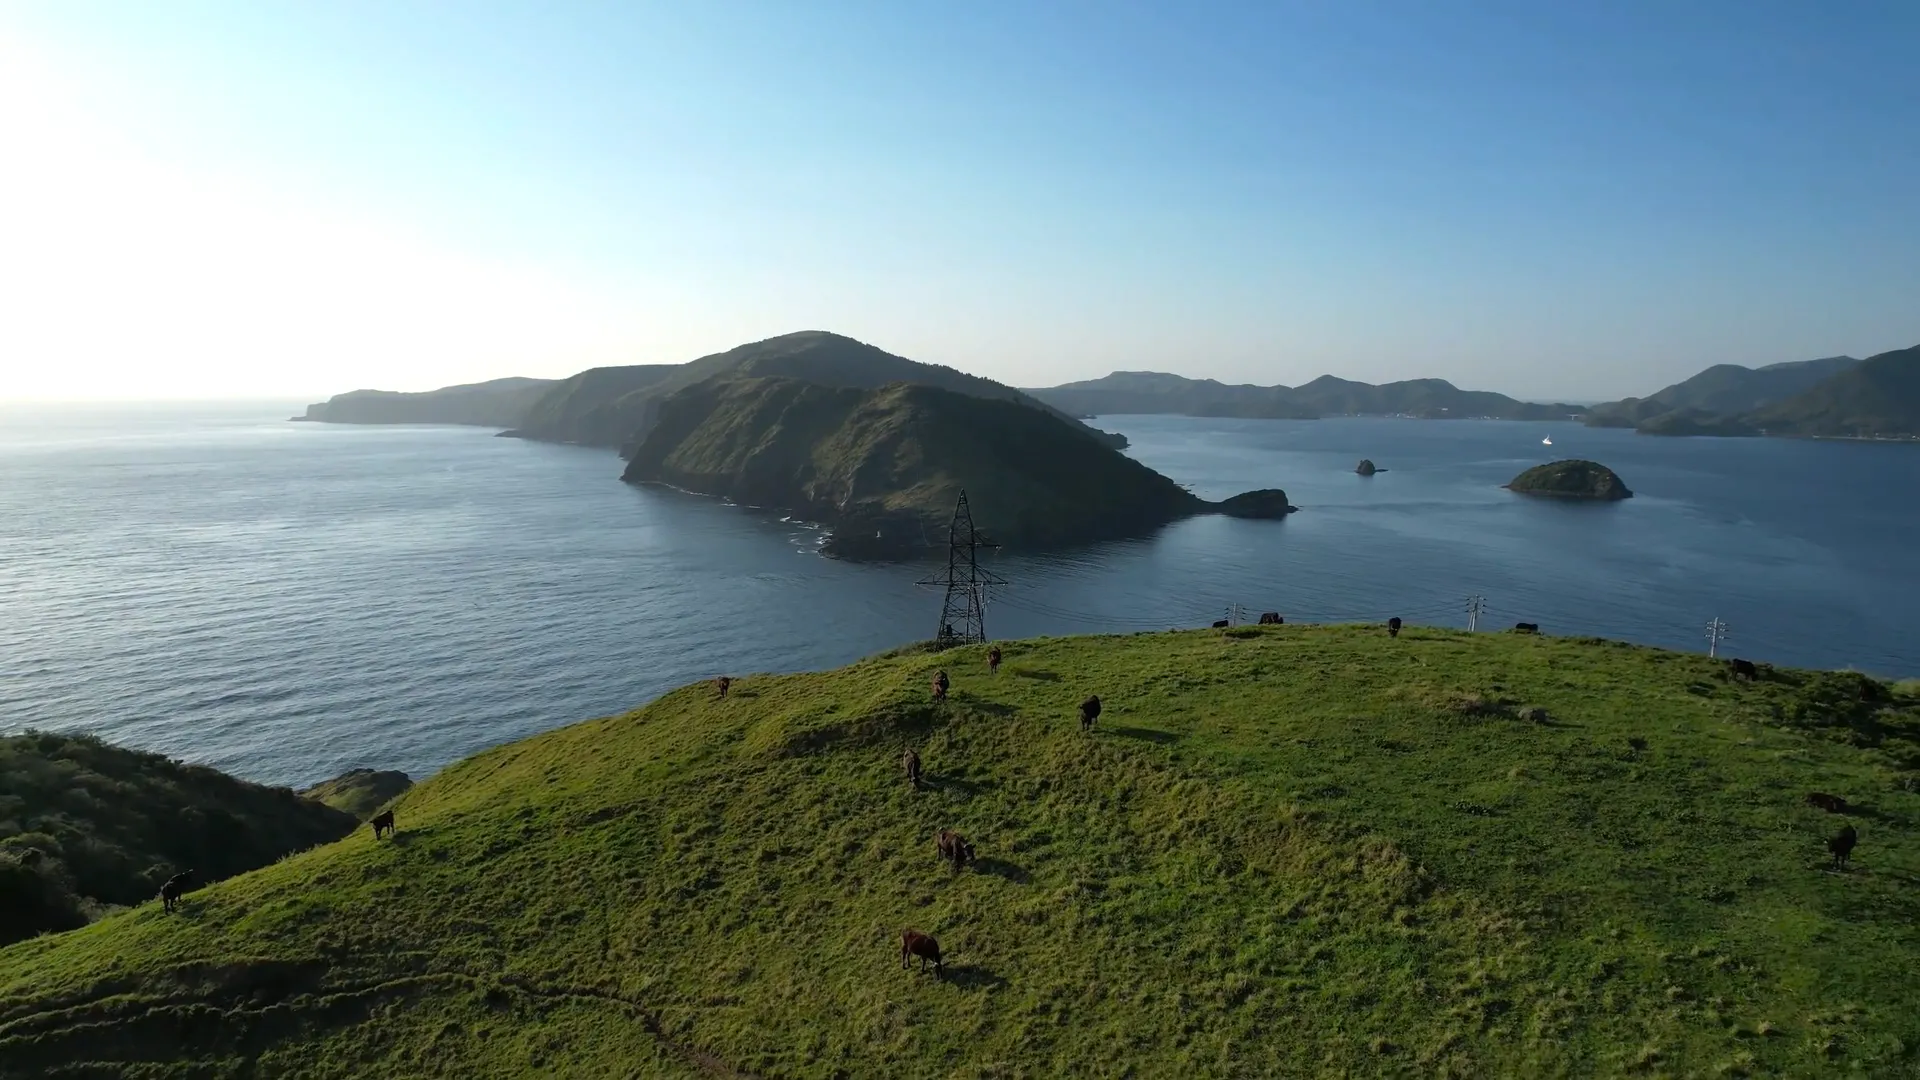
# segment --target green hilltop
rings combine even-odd
[[[850,557],[895,557],[943,544],[959,492],[967,491],[975,525],[997,543],[1032,549],[1137,535],[1186,515],[1212,511],[1282,517],[1287,511],[1284,492],[1268,491],[1277,506],[1205,502],[1149,467],[1090,438],[1048,413],[1013,401],[974,396],[916,383],[897,383],[871,390],[827,386],[790,378],[715,378],[700,381],[664,399],[645,438],[632,449],[623,479],[636,483],[658,483],[791,512],[834,527],[824,551]]]
[[[727,699],[692,685],[627,715],[589,721],[476,755],[400,796],[397,838],[376,841],[368,830],[189,894],[171,917],[153,905],[0,950],[0,1073],[46,1077],[946,1076],[1553,1075],[1911,1075],[1920,1061],[1920,704],[1860,675],[1781,670],[1731,682],[1721,661],[1610,642],[1412,628],[1282,627],[1006,642],[1006,665],[991,677],[977,645],[936,655],[910,648],[827,673],[737,678]],[[909,927],[937,936],[947,956],[944,978],[900,969],[899,934]],[[934,833],[950,826],[975,842],[979,861],[956,873],[935,856]],[[1822,841],[1846,821],[1860,832],[1850,869],[1832,870]],[[925,763],[924,789],[903,783],[898,757],[911,744]],[[1106,703],[1095,730],[1081,731],[1074,708],[1090,692]],[[1845,818],[1806,805],[1812,791],[1850,800]],[[948,702],[928,699],[936,668],[954,679]]]

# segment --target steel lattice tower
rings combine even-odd
[[[942,611],[934,641],[942,648],[963,644],[984,642],[986,638],[984,624],[985,589],[988,584],[1005,585],[1004,581],[979,567],[977,556],[978,549],[998,546],[980,539],[974,528],[966,492],[961,490],[950,526],[948,563],[943,576],[922,581],[918,584],[944,586],[945,592]]]

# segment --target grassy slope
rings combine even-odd
[[[364,821],[411,786],[412,780],[403,772],[356,769],[301,791],[302,796],[354,816],[357,820]]]
[[[76,932],[0,950],[0,1061],[37,1076],[73,1063],[177,1062],[138,1075],[238,1075],[251,1055],[266,1076],[692,1075],[695,1069],[789,1076],[1290,1075],[1403,1070],[1418,1075],[1809,1073],[1833,1062],[1880,1076],[1912,1071],[1920,1045],[1920,842],[1912,728],[1786,729],[1844,706],[1808,703],[1851,682],[1728,684],[1706,658],[1599,642],[1412,629],[1393,642],[1371,628],[1282,628],[1010,643],[998,678],[988,678],[978,649],[876,658],[833,673],[741,679],[729,701],[690,686],[625,717],[591,721],[475,756],[405,794],[397,843],[354,836],[194,894],[172,919],[152,905]],[[1853,871],[1826,872],[1821,841],[1839,822],[1800,803],[1807,790],[1835,791],[1865,806]],[[951,958],[945,982],[897,970],[900,927],[934,932]],[[945,825],[976,839],[981,863],[955,876],[936,862],[931,836]],[[1550,724],[1475,714],[1476,701],[1502,698],[1551,710]],[[919,746],[932,785],[914,794],[898,778],[903,743]],[[1088,737],[1070,717],[1088,690],[1108,702],[1100,729]],[[954,700],[935,711],[924,688],[936,665],[955,672]]]

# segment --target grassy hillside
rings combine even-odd
[[[1764,429],[1770,434],[1851,437],[1920,437],[1920,345],[1906,349],[1876,355],[1822,382],[1803,393],[1741,418],[1746,422]]]
[[[296,796],[291,790],[245,783],[212,769],[112,746],[87,737],[32,732],[0,740],[0,945],[45,931],[70,929],[105,911],[150,900],[167,877],[193,868],[202,884],[263,866],[288,853],[342,837],[357,823],[351,816]]]
[[[403,772],[362,769],[355,769],[302,791],[300,795],[354,816],[356,820],[365,821],[375,812],[409,788],[413,781]]]
[[[1759,684],[1729,683],[1707,658],[1584,640],[1410,629],[1284,627],[1006,643],[1007,665],[989,678],[979,648],[876,658],[833,673],[740,679],[725,702],[694,685],[627,716],[591,721],[472,757],[402,796],[397,840],[375,842],[367,831],[196,893],[172,918],[150,905],[73,933],[0,949],[0,1067],[33,1076],[670,1076],[1825,1075],[1909,1076],[1920,1063],[1920,800],[1915,706],[1856,676],[1783,672]],[[1804,805],[1809,790],[1849,798],[1861,839],[1850,871],[1828,871],[1822,841],[1843,819]],[[944,980],[898,969],[900,929],[934,933],[949,956]],[[975,840],[980,862],[956,874],[935,859],[933,834],[944,826]],[[896,759],[917,746],[930,782],[916,793],[902,783]],[[1097,690],[1107,709],[1091,735],[1073,720],[1075,702]],[[952,700],[931,707],[926,682],[938,666],[954,674]]]
[[[1587,413],[1590,426],[1632,427],[1646,425],[1649,434],[1697,434],[1720,433],[1690,430],[1678,419],[1696,414],[1718,417],[1731,417],[1765,407],[1805,391],[1824,380],[1861,362],[1853,358],[1843,356],[1768,365],[1757,369],[1731,364],[1715,365],[1683,381],[1666,387],[1647,398],[1632,398],[1596,405]]]
[[[1443,379],[1419,379],[1376,385],[1326,375],[1299,387],[1232,385],[1153,372],[1116,372],[1100,379],[1029,391],[1038,398],[1080,414],[1104,415],[1134,413],[1262,418],[1314,419],[1326,415],[1408,415],[1432,418],[1494,417],[1508,419],[1559,420],[1582,410],[1571,405],[1525,403],[1497,393],[1461,390]]]
[[[1011,387],[940,365],[919,363],[844,336],[820,331],[809,331],[778,336],[677,365],[596,369],[560,383],[535,406],[518,432],[528,437],[619,448],[626,457],[655,421],[660,402],[672,394],[714,377],[779,377],[800,379],[825,386],[873,389],[894,382],[911,382],[982,398],[1017,402],[1071,422],[1074,429],[1116,449],[1126,445],[1125,437],[1097,431]]]
[[[836,388],[785,378],[709,379],[663,401],[658,422],[630,458],[624,480],[662,483],[770,508],[788,510],[836,527],[827,549],[842,555],[893,555],[943,544],[958,492],[967,490],[976,527],[1001,542],[1021,548],[1127,536],[1203,509],[1206,504],[1145,465],[1081,436],[1067,421],[1015,402],[975,397],[917,384],[897,384],[875,390]]]
[[[359,390],[334,396],[326,402],[309,405],[304,415],[294,419],[340,423],[373,424],[421,423],[510,427],[519,423],[529,408],[553,385],[553,379],[505,378],[481,383],[451,386],[431,391],[410,393],[373,390]]]

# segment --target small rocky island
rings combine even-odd
[[[1361,459],[1355,470],[1358,475],[1365,476],[1372,476],[1378,472],[1382,472],[1387,470],[1378,469],[1370,459]]]
[[[1630,498],[1633,494],[1613,470],[1594,462],[1577,459],[1569,459],[1536,466],[1523,471],[1504,487],[1517,493],[1558,498],[1597,501],[1614,501]]]

